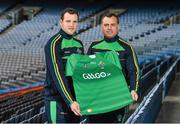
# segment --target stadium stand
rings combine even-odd
[[[0,33],[10,26],[12,24],[11,21],[10,21],[6,19],[0,19]]]
[[[7,123],[45,123],[46,121],[44,114],[43,91],[43,82],[45,78],[46,70],[44,51],[44,47],[49,38],[54,34],[59,31],[58,22],[59,16],[59,12],[69,5],[63,2],[55,4],[56,3],[47,1],[43,3],[40,1],[27,0],[19,3],[25,6],[39,6],[43,9],[30,20],[26,19],[16,25],[12,26],[12,22],[7,19],[0,19],[0,33],[6,30],[6,33],[0,35],[0,99],[0,122]],[[164,99],[168,94],[168,92],[177,73],[180,69],[180,61],[178,58],[180,55],[180,22],[176,24],[171,22],[170,18],[177,17],[180,12],[179,7],[168,7],[170,6],[158,7],[155,6],[151,7],[128,7],[124,13],[119,14],[121,32],[118,34],[125,39],[135,48],[140,66],[141,74],[141,82],[139,88],[140,100],[139,98],[138,106],[132,111],[130,116],[127,120],[127,123],[143,123],[148,122],[150,123],[155,122],[156,118]],[[107,10],[125,8],[121,5],[111,4],[112,1],[106,2],[104,0],[103,4],[100,2],[88,4],[85,2],[80,3],[72,2],[70,6],[80,10],[80,21],[77,33],[77,37],[82,40],[86,51],[93,40],[94,42],[98,38],[102,38],[101,30],[99,24],[94,25],[95,21],[93,17]],[[12,5],[17,8],[19,4],[13,1],[8,4],[0,4],[0,12],[2,16],[4,12],[10,12],[12,11],[7,9]],[[12,29],[7,30],[8,26]],[[170,21],[170,25],[166,23]]]

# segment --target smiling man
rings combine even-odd
[[[75,9],[71,8],[66,8],[61,14],[60,20],[59,23],[61,28],[59,32],[52,37],[47,43],[44,49],[45,50],[46,64],[47,67],[46,78],[44,85],[45,89],[45,111],[48,123],[70,123],[79,122],[79,118],[80,114],[79,104],[75,101],[75,96],[71,78],[66,78],[65,75],[65,67],[67,59],[70,55],[74,53],[79,54],[84,54],[84,51],[82,42],[77,39],[73,37],[77,29],[78,21],[79,16],[77,11]]]
[[[127,84],[129,85],[132,98],[135,101],[137,101],[138,97],[137,91],[138,89],[139,77],[139,68],[137,58],[135,52],[133,48],[129,43],[118,36],[119,30],[119,20],[118,16],[113,13],[107,13],[103,15],[101,19],[101,25],[102,33],[104,34],[104,38],[98,41],[93,42],[89,48],[88,50],[88,54],[94,54],[98,52],[116,51],[118,55],[120,64],[121,64],[123,74]],[[96,122],[107,123],[123,122],[127,108],[126,106],[125,108],[124,108],[107,113],[95,115],[88,118],[89,122],[98,123]],[[122,94],[118,94],[116,95],[120,95]],[[121,102],[123,101],[118,101]]]

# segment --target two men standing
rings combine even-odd
[[[83,47],[82,42],[75,38],[73,36],[76,31],[77,27],[78,19],[79,16],[77,11],[71,8],[67,8],[62,12],[60,22],[61,30],[48,41],[45,47],[46,63],[47,67],[47,71],[45,85],[45,100],[46,116],[49,123],[61,123],[80,122],[79,117],[81,116],[79,104],[76,101],[73,87],[72,83],[72,79],[65,77],[65,67],[68,56],[74,53],[77,54],[84,54],[84,50]],[[103,39],[99,41],[93,42],[88,50],[88,55],[94,54],[97,52],[116,51],[118,54],[119,60],[122,67],[122,71],[127,83],[130,87],[131,97],[132,95],[133,100],[137,101],[138,97],[137,93],[139,78],[139,69],[136,55],[134,50],[132,46],[118,36],[119,30],[119,18],[115,14],[111,13],[110,14],[106,14],[102,16],[101,21],[101,26],[104,37]],[[96,115],[88,116],[87,123],[96,122],[107,122],[111,123],[116,122],[122,122],[124,117],[126,108],[125,108],[111,112]]]

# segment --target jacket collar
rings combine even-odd
[[[59,33],[61,34],[62,38],[69,39],[70,39],[74,36],[72,35],[67,34],[64,30],[60,29]]]
[[[108,42],[114,42],[118,40],[119,38],[119,36],[117,35],[112,38],[108,38],[104,36],[104,40]]]

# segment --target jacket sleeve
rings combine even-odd
[[[132,46],[130,46],[128,50],[127,62],[126,63],[127,71],[127,75],[129,80],[130,86],[130,90],[135,90],[137,93],[138,89],[140,74],[139,67],[136,54]]]
[[[54,40],[50,43],[52,44],[46,45],[45,49],[46,63],[51,75],[54,84],[57,88],[60,95],[61,95],[68,105],[69,105],[74,101],[75,101],[70,92],[70,90],[68,86],[67,81],[65,77],[64,66],[62,62],[62,58],[60,44],[62,42],[58,42],[58,40],[56,37],[55,40]]]

